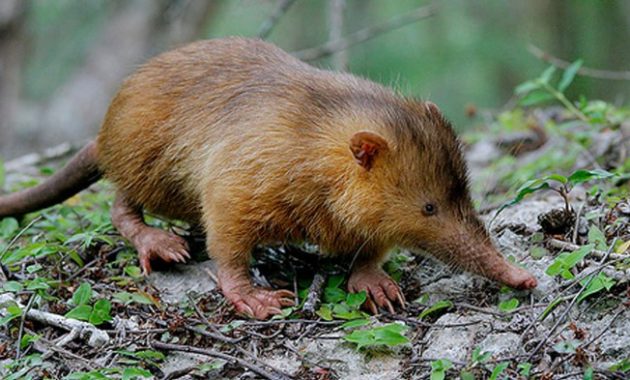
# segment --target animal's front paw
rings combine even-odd
[[[392,279],[380,268],[368,268],[364,267],[353,270],[348,282],[348,290],[354,293],[366,291],[367,295],[366,306],[373,314],[378,314],[377,306],[381,308],[387,309],[390,313],[394,313],[394,308],[392,302],[397,303],[404,309],[405,307],[405,298],[398,284]]]
[[[175,262],[185,263],[190,257],[188,250],[188,244],[183,238],[174,234],[154,228],[147,228],[133,240],[134,245],[138,251],[140,264],[145,276],[151,272],[151,261],[158,259],[168,263]]]
[[[273,315],[281,314],[281,307],[294,306],[294,296],[293,292],[286,290],[274,290],[257,288],[249,284],[227,290],[223,290],[225,296],[234,306],[236,310],[240,313],[256,319],[264,320]]]

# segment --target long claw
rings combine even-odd
[[[244,315],[249,317],[252,318],[256,315],[255,314],[252,308],[248,305],[244,303],[241,303],[237,306],[236,307],[238,312],[244,314]]]
[[[284,307],[293,306],[295,305],[295,301],[292,299],[284,298],[280,298],[279,301],[280,305]]]
[[[268,313],[273,315],[282,314],[282,310],[278,308],[274,307],[268,307],[267,309]]]
[[[397,298],[398,302],[403,309],[406,309],[406,302],[402,293],[398,293],[397,296]]]
[[[389,313],[394,314],[395,312],[394,308],[392,304],[388,299],[384,300],[385,305],[386,305],[389,312]]]
[[[373,300],[368,296],[365,303],[366,307],[370,310],[371,314],[376,315],[378,314],[378,310]]]

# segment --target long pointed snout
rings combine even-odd
[[[465,270],[485,277],[496,281],[516,289],[531,289],[536,287],[538,283],[537,279],[527,271],[506,260],[503,256],[492,244],[488,239],[479,240],[466,234],[453,236],[440,244],[436,243],[431,251],[439,258],[447,262],[455,265]]]

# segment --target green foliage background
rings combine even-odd
[[[630,65],[630,50],[626,47],[630,38],[630,4],[623,1],[561,0],[510,1],[493,0],[447,0],[434,2],[440,7],[436,16],[401,28],[351,48],[349,52],[349,70],[383,83],[393,84],[405,93],[430,99],[440,105],[460,128],[466,127],[465,106],[471,104],[484,108],[499,108],[511,97],[514,86],[539,73],[546,65],[527,51],[529,42],[569,62],[583,57],[585,66],[613,70],[627,70]],[[44,99],[52,95],[85,57],[90,43],[98,36],[116,2],[103,0],[64,0],[50,1],[36,0],[31,2],[32,11],[27,24],[31,39],[28,44],[32,50],[24,77],[26,94],[35,99]],[[268,39],[290,52],[315,46],[327,41],[326,0],[298,0],[282,18]],[[233,0],[216,0],[217,6],[200,38],[211,38],[229,35],[255,36],[262,22],[273,12],[275,1]],[[347,0],[344,29],[345,34],[379,22],[429,3],[421,0]],[[630,86],[628,82],[596,80],[579,77],[569,91],[570,99],[584,93],[591,99],[601,98],[616,103],[625,101]],[[325,59],[315,64],[327,67],[329,61]]]

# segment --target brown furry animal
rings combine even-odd
[[[350,292],[366,290],[375,304],[393,311],[392,301],[404,306],[404,298],[396,283],[380,268],[388,252],[395,246],[428,250],[441,259],[517,288],[534,288],[537,280],[525,271],[507,262],[492,245],[472,206],[467,183],[466,166],[456,137],[449,123],[432,103],[403,98],[385,87],[349,74],[320,70],[303,63],[273,45],[254,39],[228,38],[193,43],[151,59],[127,79],[112,102],[96,142],[87,146],[63,169],[40,186],[0,199],[0,216],[23,214],[61,201],[104,175],[118,188],[112,212],[113,225],[137,248],[142,269],[151,271],[150,261],[157,258],[170,262],[188,259],[187,244],[179,237],[143,224],[143,210],[205,227],[208,252],[217,263],[221,290],[240,312],[263,319],[292,303],[292,293],[286,290],[274,291],[253,287],[247,267],[253,246],[263,243],[306,240],[318,244],[324,254],[357,256],[348,284]]]

